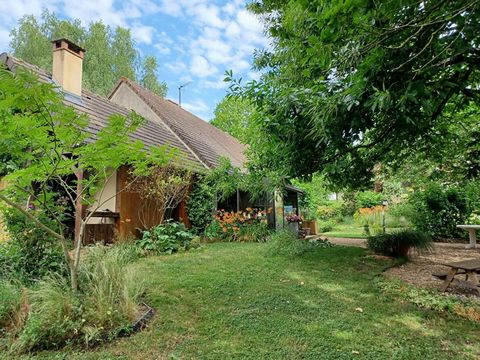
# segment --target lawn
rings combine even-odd
[[[328,232],[321,233],[321,235],[329,237],[338,238],[367,238],[363,226],[357,226],[353,224],[336,224],[332,230]],[[391,232],[403,229],[401,228],[386,228],[386,232]]]
[[[432,311],[421,310],[410,304],[381,293],[374,279],[388,263],[365,256],[364,249],[341,247],[318,249],[302,258],[264,257],[266,244],[215,243],[189,253],[143,259],[135,264],[143,273],[148,285],[147,302],[158,310],[148,330],[86,352],[72,349],[60,352],[46,352],[39,354],[38,358],[53,359],[473,359],[480,355],[480,325],[448,315],[440,315]]]

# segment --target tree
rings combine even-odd
[[[90,23],[88,27],[83,27],[79,19],[69,21],[58,19],[54,13],[44,10],[39,19],[32,15],[27,15],[20,19],[18,27],[12,30],[10,34],[11,38],[10,46],[15,56],[50,72],[52,64],[51,39],[66,38],[86,48],[84,67],[83,85],[90,90],[104,96],[108,94],[121,76],[126,76],[135,81],[145,73],[147,69],[140,69],[141,75],[137,77],[137,69],[141,62],[139,54],[131,37],[130,30],[118,27],[113,31],[100,21]],[[159,84],[160,88],[166,92],[166,84],[158,80],[155,73],[156,63],[155,68],[149,72],[148,84]],[[148,60],[151,65],[152,60]]]
[[[255,136],[250,131],[254,116],[256,115],[254,106],[248,100],[237,97],[229,97],[227,96],[219,103],[217,105],[214,112],[215,117],[212,119],[211,124],[228,133],[242,142],[248,145],[250,137]]]
[[[116,79],[112,71],[112,53],[110,44],[111,36],[111,29],[101,22],[97,22],[89,24],[88,35],[86,38],[84,45],[87,50],[84,60],[84,76],[83,81],[86,88],[104,95],[108,94],[112,89],[115,83]]]
[[[165,97],[167,93],[167,86],[165,82],[160,82],[158,79],[156,74],[158,65],[155,56],[146,56],[143,61],[142,68],[142,72],[140,82],[141,86],[145,88],[162,97]]]
[[[132,142],[128,136],[143,123],[143,119],[133,113],[126,117],[115,115],[110,118],[108,125],[99,131],[93,140],[85,130],[89,120],[86,116],[76,113],[73,108],[64,105],[62,97],[52,84],[40,83],[36,76],[22,69],[17,69],[15,73],[0,69],[0,151],[0,155],[8,154],[11,162],[15,165],[3,169],[6,188],[0,191],[0,200],[6,203],[20,212],[40,228],[56,238],[60,242],[66,262],[69,268],[72,288],[78,290],[78,273],[80,261],[80,253],[85,234],[86,225],[95,212],[112,198],[103,199],[102,192],[109,179],[116,170],[125,165],[131,167],[133,176],[130,182],[124,185],[114,196],[128,188],[141,176],[145,176],[152,167],[164,165],[170,160],[165,148],[151,148],[147,151],[140,141]],[[82,216],[76,215],[79,222],[79,231],[75,234],[73,255],[70,254],[65,229],[66,203],[74,210],[80,204],[89,207],[89,212]],[[46,217],[53,220],[47,224],[41,221]]]
[[[114,78],[118,79],[123,76],[132,79],[136,79],[135,69],[138,65],[138,58],[139,56],[132,39],[130,30],[121,27],[117,27],[113,35],[112,42],[112,61]]]
[[[258,156],[264,164],[280,165],[289,176],[305,176],[321,170],[338,184],[358,186],[370,182],[375,164],[384,161],[403,161],[399,155],[404,149],[415,150],[438,136],[433,129],[441,123],[450,121],[444,115],[447,107],[463,108],[469,100],[478,102],[480,92],[478,88],[480,57],[478,24],[480,19],[480,8],[477,0],[435,0],[423,1],[411,0],[380,2],[369,0],[334,2],[322,0],[310,1],[296,0],[292,1],[265,0],[253,2],[249,8],[262,18],[273,43],[271,51],[258,51],[255,56],[255,67],[264,73],[259,80],[244,85],[232,82],[231,90],[250,99],[263,114],[259,119],[263,128],[265,141],[272,145],[260,150]],[[276,157],[269,162],[270,150],[284,143],[282,151],[283,164],[278,164]]]
[[[190,187],[192,178],[192,173],[184,169],[171,165],[173,166],[160,166],[153,169],[143,176],[138,177],[136,173],[130,174],[133,178],[137,177],[132,186],[132,191],[137,192],[142,199],[142,203],[138,210],[139,219],[145,230],[155,225],[163,223],[165,218],[171,215],[171,211],[175,209],[186,196]]]

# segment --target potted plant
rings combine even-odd
[[[304,220],[302,224],[304,230],[305,230],[309,233],[306,235],[315,235],[318,233],[317,228],[316,218],[314,214],[310,209],[306,209],[303,213],[303,220]]]
[[[392,233],[383,234],[375,236],[370,236],[367,241],[367,247],[375,252],[393,256],[396,257],[407,257],[410,249],[414,248],[418,250],[430,250],[432,247],[432,241],[431,237],[421,231],[411,230],[403,230]]]
[[[294,214],[290,214],[286,216],[286,219],[288,226],[293,233],[297,235],[298,235],[299,231],[299,223],[300,225],[303,221],[303,219],[298,215]]]

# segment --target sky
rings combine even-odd
[[[0,0],[0,52],[9,51],[9,34],[22,16],[29,14],[40,15],[44,8],[54,12],[61,18],[71,19],[79,18],[84,26],[93,21],[101,20],[112,27],[119,26],[130,28],[133,37],[142,56],[154,54],[159,65],[158,78],[167,82],[169,89],[167,98],[178,101],[178,86],[189,83],[182,91],[182,106],[205,120],[212,119],[215,106],[226,94],[227,84],[223,82],[225,70],[233,70],[235,77],[241,77],[245,81],[258,78],[258,73],[251,70],[251,62],[254,49],[267,47],[268,42],[261,25],[257,18],[245,9],[245,1],[240,0],[45,0]]]

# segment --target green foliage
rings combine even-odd
[[[398,256],[402,254],[401,247],[411,247],[420,250],[430,250],[432,246],[432,240],[430,236],[418,230],[403,230],[390,233],[382,234],[368,237],[367,242],[367,247],[372,251],[388,255]]]
[[[64,279],[56,277],[51,277],[43,280],[33,289],[29,293],[28,298],[29,308],[28,318],[11,347],[13,351],[22,352],[36,350],[44,348],[57,348],[63,345],[69,340],[77,336],[79,328],[82,326],[81,307],[81,302],[79,298],[75,296],[69,288],[67,283]]]
[[[454,295],[443,293],[444,294],[439,294],[428,289],[422,289],[405,283],[399,280],[393,279],[379,281],[377,284],[385,294],[397,296],[410,302],[423,309],[431,310],[442,313],[450,313],[468,320],[479,322],[480,318],[480,309],[477,303],[465,299],[461,299]]]
[[[115,84],[122,75],[133,80],[139,80],[145,87],[162,96],[166,94],[167,89],[165,83],[159,81],[156,75],[156,59],[152,56],[146,56],[142,61],[133,41],[130,30],[118,26],[113,30],[100,21],[91,22],[88,27],[84,27],[79,19],[71,20],[60,20],[54,13],[44,10],[41,16],[26,15],[20,19],[18,27],[12,30],[10,34],[11,39],[10,46],[15,56],[48,71],[51,71],[52,58],[50,41],[54,39],[66,38],[73,42],[82,46],[86,49],[84,61],[84,86],[92,91],[105,96],[110,92]],[[135,69],[139,69],[139,75]]]
[[[342,202],[336,201],[330,201],[324,205],[319,205],[316,210],[317,218],[318,219],[322,221],[334,220],[338,220],[342,215]]]
[[[80,270],[80,275],[82,279],[82,287],[78,293],[71,290],[67,281],[63,278],[56,276],[46,277],[27,292],[27,305],[23,309],[26,319],[20,328],[8,333],[10,350],[17,352],[29,352],[44,349],[59,348],[67,344],[82,344],[88,346],[113,337],[122,332],[129,331],[131,324],[137,315],[139,299],[144,291],[144,284],[138,273],[128,265],[135,258],[133,246],[117,246],[109,247],[98,245],[87,249],[84,255],[86,259]]]
[[[414,193],[410,199],[411,204],[415,210],[415,215],[410,219],[417,229],[424,231],[435,237],[461,237],[466,235],[456,227],[456,225],[465,223],[468,216],[472,209],[471,203],[477,201],[479,192],[475,195],[476,191],[472,191],[472,194],[467,194],[466,187],[462,187],[450,186],[446,187],[438,184],[429,184],[423,191],[419,190]],[[469,196],[472,196],[472,202],[469,202]]]
[[[326,220],[322,221],[318,221],[317,223],[318,225],[318,229],[320,233],[330,232],[331,231],[335,228],[336,224],[334,221],[330,220]]]
[[[370,191],[361,191],[363,192],[358,192],[355,197],[357,204],[358,207],[363,208],[371,208],[382,204],[382,201],[384,197],[385,196],[381,193]]]
[[[3,335],[5,327],[13,323],[15,314],[17,313],[21,305],[22,293],[21,289],[18,285],[11,282],[0,281],[0,338]]]
[[[9,235],[9,240],[5,242],[0,242],[0,278],[7,279],[16,279],[26,284],[30,284],[39,280],[49,274],[54,273],[63,276],[67,276],[68,272],[68,268],[66,263],[58,240],[38,226],[14,209],[9,209],[4,212],[4,217]],[[58,226],[56,223],[44,215],[40,215],[41,222],[54,229]]]
[[[182,250],[188,250],[190,247],[190,243],[195,236],[192,232],[188,231],[183,223],[182,223],[168,221],[163,224],[158,225],[151,229],[143,232],[143,236],[138,242],[138,246],[147,253],[154,254],[160,254],[165,253],[170,254]]]
[[[275,256],[296,257],[304,255],[304,254],[317,248],[325,248],[334,246],[326,240],[317,239],[309,241],[299,240],[295,234],[290,229],[283,229],[277,231],[271,235],[267,244],[268,246],[266,253],[269,256]]]
[[[271,256],[282,256],[293,257],[302,255],[305,251],[303,244],[297,237],[293,232],[288,229],[283,229],[275,232],[269,239],[268,244],[267,254]]]
[[[300,196],[300,205],[304,218],[306,213],[312,218],[317,216],[318,209],[323,206],[335,206],[336,204],[328,199],[329,194],[331,193],[330,188],[330,184],[326,181],[324,177],[319,174],[315,174],[308,180],[293,180],[292,184],[304,191],[304,195]],[[322,211],[319,212],[320,217]]]
[[[437,130],[439,124],[447,124],[451,121],[445,116],[449,108],[457,110],[464,109],[469,100],[478,101],[477,83],[479,74],[477,45],[480,35],[473,25],[479,22],[480,12],[475,0],[427,1],[419,5],[417,0],[377,2],[367,0],[349,1],[260,0],[250,3],[250,9],[261,18],[272,41],[272,48],[256,51],[255,68],[262,72],[260,79],[244,85],[237,81],[231,83],[232,92],[241,94],[254,103],[259,113],[257,124],[262,130],[264,144],[253,147],[257,160],[292,177],[307,175],[318,171],[325,172],[333,183],[358,187],[369,183],[373,176],[374,164],[381,162],[401,162],[412,149],[429,145],[431,141],[443,137]],[[227,80],[232,80],[232,73],[227,73]]]
[[[215,207],[215,192],[207,176],[203,175],[198,175],[188,196],[187,205],[188,216],[194,231],[199,234],[203,233],[204,229],[210,224]]]
[[[91,207],[92,212],[80,221],[80,228],[84,230],[90,216],[104,204],[96,201],[95,195],[121,166],[131,166],[133,176],[145,176],[153,169],[165,165],[177,152],[166,147],[149,147],[147,152],[142,141],[132,141],[130,135],[144,124],[145,119],[132,112],[128,116],[112,115],[105,126],[98,131],[93,142],[86,128],[89,120],[86,114],[79,114],[72,108],[64,105],[62,95],[56,89],[53,84],[40,82],[36,76],[21,68],[17,68],[14,73],[0,68],[0,115],[2,119],[0,123],[0,158],[7,154],[16,167],[9,167],[4,179],[7,188],[0,190],[0,199],[21,212],[38,227],[57,239],[61,245],[65,259],[70,271],[72,287],[77,288],[76,280],[84,231],[79,231],[75,240],[75,257],[70,256],[65,231],[64,220],[73,218],[72,210],[78,202]],[[48,223],[41,222],[46,215],[52,221]],[[82,191],[78,191],[78,184],[82,184]]]
[[[166,83],[159,81],[156,74],[158,66],[156,58],[153,56],[146,56],[143,61],[143,67],[141,76],[140,81],[140,85],[158,95],[162,97],[166,96],[168,88]]]
[[[215,117],[211,120],[211,124],[228,133],[242,142],[248,144],[253,136],[251,124],[252,124],[252,119],[255,115],[255,108],[249,101],[236,97],[225,97],[217,105],[214,112]]]

